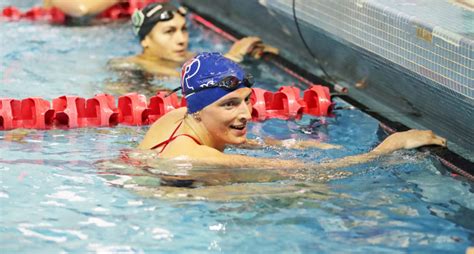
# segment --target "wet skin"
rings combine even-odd
[[[219,151],[223,151],[226,145],[238,145],[246,142],[247,126],[248,121],[250,121],[252,107],[250,103],[251,88],[241,88],[223,97],[214,103],[204,108],[199,114],[202,124],[207,131],[206,135],[211,145]]]
[[[171,20],[159,22],[154,26],[152,30],[141,42],[144,51],[141,57],[146,59],[165,60],[182,64],[189,56],[188,48],[189,38],[189,34],[186,25],[186,18],[176,13]]]

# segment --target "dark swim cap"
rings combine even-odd
[[[174,12],[184,16],[186,15],[186,9],[183,7],[178,7],[170,3],[151,3],[143,8],[142,10],[136,10],[133,14],[131,18],[134,32],[140,39],[141,42],[145,37],[153,28],[157,22],[171,20],[174,16]]]
[[[188,113],[193,113],[198,111],[211,104],[234,90],[245,87],[250,87],[246,83],[241,80],[246,80],[244,71],[238,64],[218,53],[209,53],[201,53],[189,60],[182,66],[181,77],[181,87],[183,95],[186,99],[187,103]],[[238,81],[235,86],[230,89],[226,89],[217,85],[229,77],[235,77]]]

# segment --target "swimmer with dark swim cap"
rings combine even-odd
[[[120,71],[127,70],[140,70],[160,76],[174,76],[179,77],[179,69],[186,60],[193,57],[195,53],[188,51],[189,36],[187,28],[186,16],[186,10],[182,7],[176,6],[170,3],[151,3],[141,10],[137,10],[132,16],[133,29],[138,38],[143,49],[143,53],[133,56],[124,58],[112,59],[109,63],[109,67],[114,70]],[[258,55],[261,53],[272,53],[277,54],[278,50],[263,43],[258,37],[245,37],[234,44],[225,56],[230,59],[237,62],[242,61],[245,55],[249,54],[254,55]]]
[[[266,145],[246,139],[248,122],[251,118],[252,107],[250,103],[251,87],[254,83],[251,75],[243,70],[239,65],[218,53],[201,53],[186,62],[182,67],[181,90],[187,101],[187,107],[173,110],[163,116],[152,125],[139,146],[140,149],[156,151],[159,158],[177,158],[206,164],[221,165],[233,167],[256,168],[315,169],[330,169],[365,162],[399,149],[409,149],[432,144],[445,146],[446,141],[429,131],[414,130],[392,134],[373,150],[367,153],[348,157],[333,161],[319,164],[306,163],[298,160],[283,160],[272,158],[259,158],[233,154],[225,154],[224,149],[229,145]],[[274,142],[270,145],[280,145],[288,148],[319,147],[318,142],[292,140],[291,142],[280,141]]]
[[[131,18],[134,32],[139,37],[140,41],[144,40],[145,38],[151,31],[156,24],[156,23],[161,22],[167,21],[173,19],[175,14],[179,14],[184,18],[187,12],[183,6],[178,7],[172,4],[153,3],[148,5],[141,10],[136,10],[133,14]]]

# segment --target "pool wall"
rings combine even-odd
[[[279,47],[284,58],[318,76],[325,76],[323,69],[329,76],[328,81],[348,88],[348,95],[367,107],[369,111],[376,112],[395,122],[399,122],[411,128],[431,129],[448,140],[450,149],[473,161],[474,135],[474,94],[473,90],[474,12],[464,7],[446,0],[420,1],[415,2],[407,0],[398,1],[354,0],[337,1],[321,0],[275,0],[269,1],[259,0],[249,1],[211,0],[192,1],[186,0],[183,3],[203,15],[217,20],[226,26],[246,35],[258,35],[266,42]]]

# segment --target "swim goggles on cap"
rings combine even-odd
[[[158,4],[155,7],[144,13],[144,10],[136,10],[133,14],[131,18],[135,34],[139,35],[141,29],[143,25],[154,25],[159,22],[164,21],[172,20],[174,16],[173,12],[177,12],[179,14],[184,17],[187,12],[185,8],[181,6],[179,7],[171,6],[170,4],[166,5]]]
[[[186,98],[187,97],[196,93],[203,90],[211,88],[215,88],[217,87],[222,88],[228,91],[232,91],[238,88],[240,84],[242,84],[246,87],[251,88],[254,84],[254,80],[253,75],[249,74],[246,74],[244,78],[241,80],[234,76],[228,76],[224,78],[216,83],[211,84],[204,86],[202,86],[193,91],[192,93],[186,94]],[[177,91],[181,89],[181,86],[174,89],[168,94],[167,93],[166,97]]]
[[[249,88],[253,86],[254,82],[253,76],[250,74],[246,74],[242,81],[237,78],[238,77],[232,76],[228,76],[216,83],[200,87],[193,91],[194,92],[187,95],[187,96],[205,89],[219,87],[229,91],[233,91],[234,90],[242,83],[244,86]]]
[[[156,17],[152,19],[156,21],[155,22],[161,21],[165,21],[170,20],[174,17],[173,10],[166,10],[162,12]],[[150,18],[151,17],[162,8],[164,8],[160,5],[158,5],[158,6],[149,11],[146,15],[146,17]],[[185,8],[181,6],[177,8],[176,12],[183,16],[185,16],[187,12]]]

